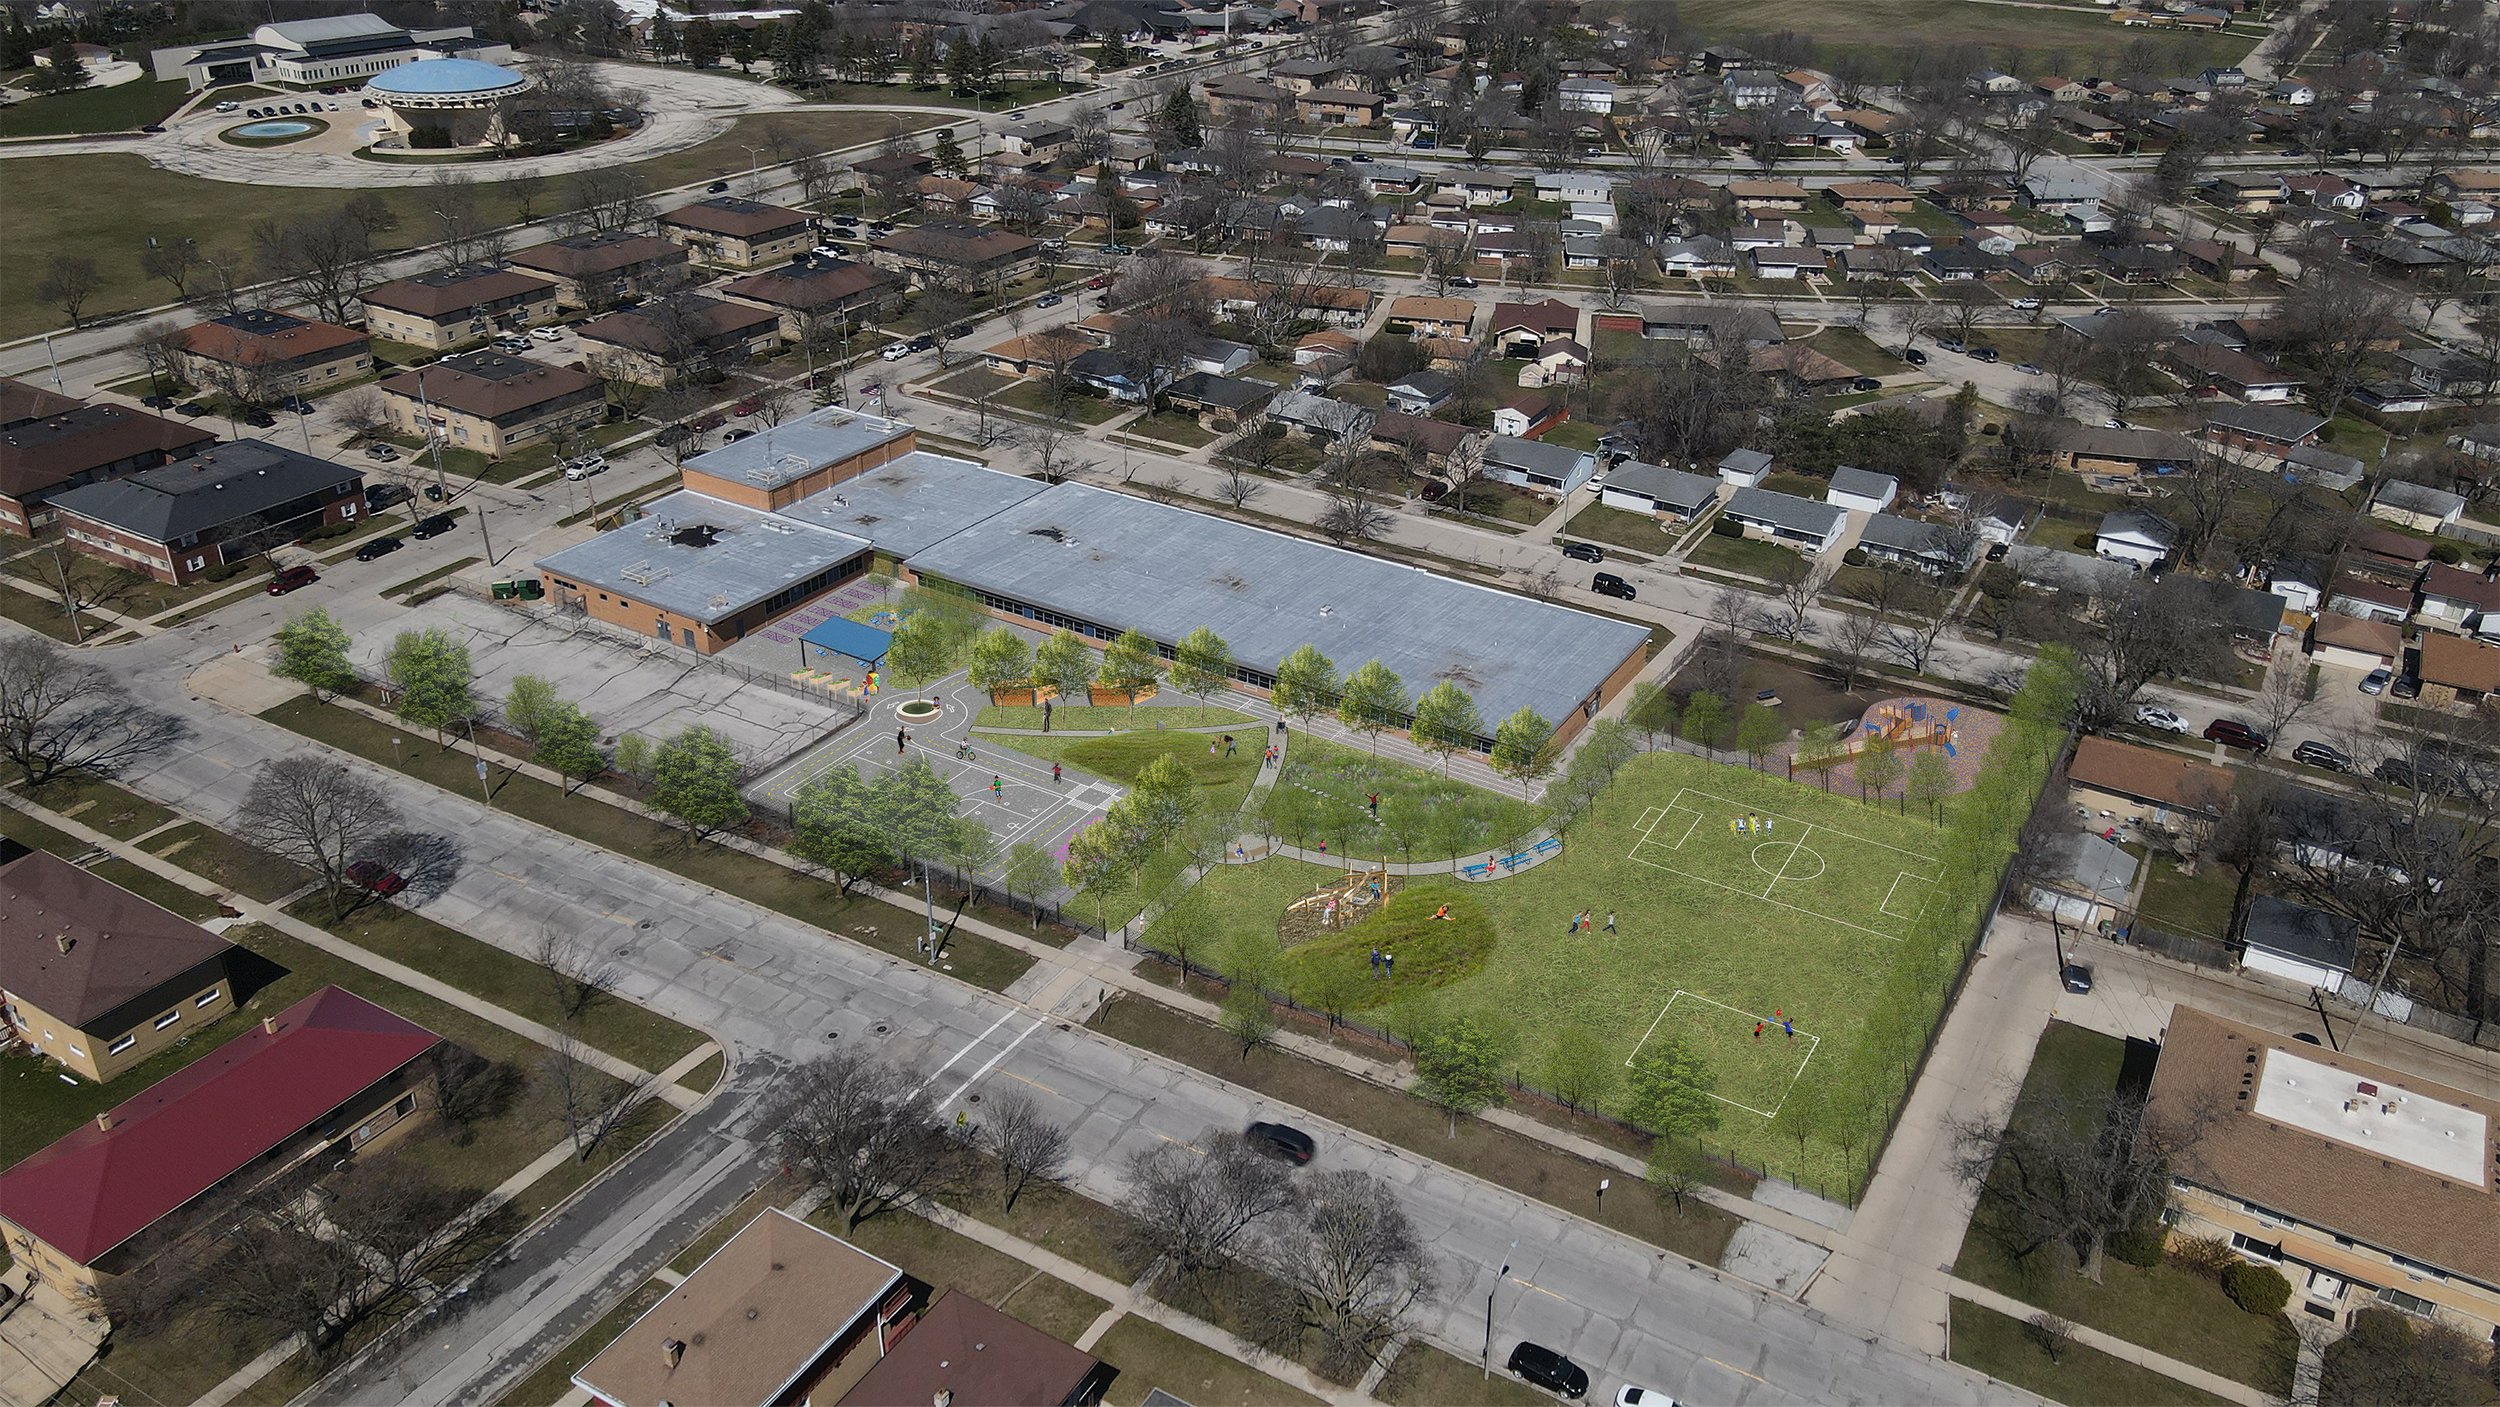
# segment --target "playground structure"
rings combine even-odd
[[[1285,913],[1289,915],[1319,910],[1319,927],[1325,929],[1345,926],[1357,909],[1386,900],[1392,888],[1391,877],[1384,859],[1367,869],[1348,869],[1343,878],[1323,882],[1311,893],[1287,905]]]
[[[1883,701],[1870,709],[1838,750],[1842,759],[1853,759],[1883,740],[1898,752],[1928,747],[1940,748],[1949,759],[1957,756],[1956,734],[1960,711],[1959,707],[1943,707],[1940,715],[1935,711],[1939,706],[1923,700],[1903,698]]]

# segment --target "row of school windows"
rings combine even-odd
[[[107,1055],[118,1055],[131,1049],[136,1044],[137,1032],[132,1030],[111,1041],[107,1047]],[[152,1030],[162,1031],[178,1023],[184,1011],[180,1005],[164,1012],[152,1021]],[[222,994],[221,989],[211,988],[192,999],[192,1009],[203,1009],[217,1003]],[[87,1052],[82,1048],[73,1044],[68,1047],[71,1054],[85,1059]],[[47,1030],[43,1034],[43,1040],[48,1041],[55,1039],[55,1033]]]

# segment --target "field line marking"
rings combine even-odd
[[[1679,791],[1677,804],[1681,806],[1686,795],[1698,796],[1709,802],[1728,807],[1738,814],[1769,814],[1776,820],[1787,820],[1796,825],[1821,829],[1843,837],[1859,845],[1877,847],[1910,857],[1927,866],[1942,867],[1941,859],[1883,841],[1864,837],[1828,824],[1807,822],[1784,813],[1767,812],[1762,808],[1743,805],[1713,794],[1686,788]]]
[[[1779,870],[1774,873],[1762,896],[1767,899],[1772,891],[1781,880],[1785,878],[1788,868],[1803,850],[1806,842],[1815,828],[1809,823],[1802,834],[1791,844],[1790,852],[1783,860]]]
[[[1851,929],[1894,943],[1902,941],[1900,935],[1887,933],[1859,924],[1730,885],[1718,880],[1634,854],[1627,859],[1722,889],[1733,894],[1778,906],[1820,921]]]

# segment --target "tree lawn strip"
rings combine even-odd
[[[1109,1305],[1104,1301],[1008,1255],[908,1212],[875,1217],[846,1232],[838,1213],[826,1207],[809,1216],[810,1223],[896,1265],[930,1286],[930,1301],[949,1288],[969,1295],[1065,1342],[1074,1341]]]
[[[1118,705],[1072,705],[1052,707],[1049,726],[1061,733],[1148,731],[1215,727],[1254,730],[1264,726],[1250,715],[1227,707],[1142,701],[1136,709]],[[1043,709],[1037,705],[989,705],[982,708],[972,725],[977,729],[1040,729],[1044,726]]]
[[[2292,1385],[2293,1329],[2287,1318],[2249,1314],[2238,1307],[2216,1281],[2168,1260],[2147,1269],[2105,1255],[2099,1284],[2073,1272],[2071,1261],[2053,1251],[2026,1262],[2011,1259],[1988,1230],[1999,1206],[1985,1187],[1953,1268],[1958,1276],[2075,1321],[2282,1397]],[[2046,1102],[2066,1098],[2084,1100],[2076,1116],[2093,1119],[2115,1093],[2124,1054],[2124,1042],[2058,1021],[2045,1031],[2010,1119],[2019,1127],[2040,1119]]]
[[[120,840],[129,840],[176,819],[175,813],[109,781],[80,775],[62,776],[27,793],[38,804],[66,818]]]
[[[1950,1360],[2071,1407],[2133,1407],[2147,1403],[2175,1404],[2179,1407],[2223,1407],[2228,1401],[2157,1372],[2081,1344],[2068,1345],[2053,1363],[2027,1324],[1989,1308],[1957,1298],[1950,1305]]]
[[[474,565],[482,559],[475,557],[464,557],[410,579],[382,589],[379,594],[385,597],[409,594],[442,578]]]
[[[1694,1202],[1682,1216],[1646,1193],[1602,1199],[1595,1194],[1599,1181],[1621,1174],[1477,1119],[1461,1119],[1453,1137],[1444,1114],[1423,1100],[1268,1046],[1243,1057],[1239,1042],[1212,1025],[1154,1002],[1131,998],[1111,1002],[1089,1023],[1101,1032],[1301,1108],[1327,1111],[1330,1118],[1414,1153],[1712,1266],[1718,1262],[1737,1223],[1733,1216]]]
[[[1480,1365],[1470,1364],[1419,1339],[1409,1339],[1400,1350],[1392,1366],[1371,1395],[1391,1407],[1547,1407],[1553,1399],[1503,1370],[1486,1377]]]
[[[1132,1313],[1116,1322],[1091,1351],[1099,1358],[1120,1370],[1103,1399],[1112,1407],[1138,1407],[1152,1389],[1159,1387],[1195,1407],[1296,1407],[1319,1400],[1249,1366]]]
[[[314,882],[313,874],[291,862],[268,854],[198,822],[190,822],[150,837],[142,847],[153,854],[225,888],[262,902],[276,902]]]
[[[679,1086],[698,1093],[708,1093],[718,1081],[725,1068],[725,1054],[717,1051],[702,1062],[680,1076],[676,1082]]]
[[[762,858],[715,844],[693,844],[683,830],[577,792],[570,795],[489,757],[489,786],[498,809],[899,957],[913,958],[915,940],[925,933],[921,916],[869,899],[841,896],[826,882]],[[423,730],[394,728],[355,712],[299,697],[265,711],[260,717],[382,765],[394,737],[402,740],[397,770],[462,796],[476,785],[474,756],[438,744]],[[1002,991],[1032,965],[1030,956],[959,929],[948,942],[946,971],[976,985]]]

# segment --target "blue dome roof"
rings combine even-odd
[[[500,66],[470,59],[438,58],[407,63],[377,76],[366,85],[373,91],[385,94],[397,93],[415,96],[451,96],[498,91],[526,81],[522,75]]]

